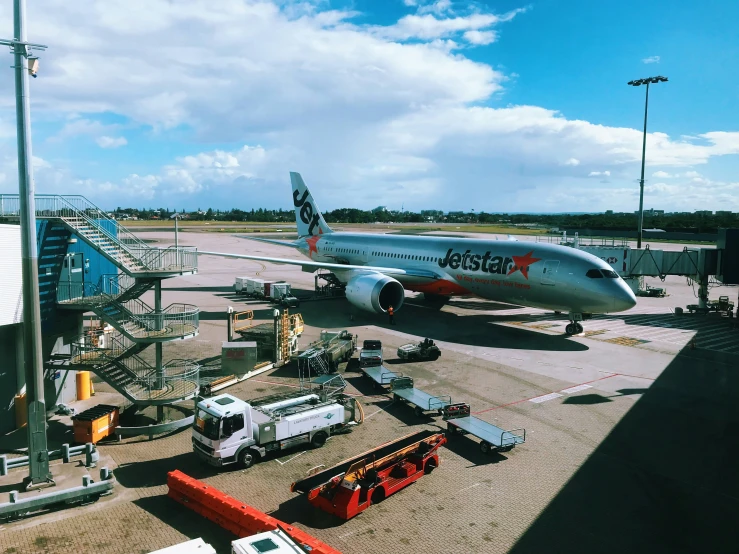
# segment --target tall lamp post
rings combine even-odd
[[[635,87],[646,85],[645,113],[644,120],[643,142],[640,187],[640,196],[638,220],[638,239],[637,248],[641,248],[643,235],[643,206],[644,184],[645,159],[647,124],[648,103],[649,85],[668,81],[667,77],[659,76],[635,80],[626,83]]]
[[[43,51],[47,46],[27,42],[25,0],[14,0],[14,39],[0,39],[0,44],[9,46],[14,56],[17,132],[19,190],[23,293],[23,326],[24,369],[26,382],[27,422],[29,474],[24,483],[27,490],[55,484],[50,470],[46,434],[46,409],[45,404],[40,306],[38,282],[38,257],[36,240],[35,185],[33,178],[29,91],[29,75],[35,77],[38,69],[38,58],[33,51]]]

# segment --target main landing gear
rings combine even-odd
[[[566,334],[571,336],[582,333],[585,330],[580,322],[583,318],[583,314],[575,313],[569,313],[570,323],[565,327]]]

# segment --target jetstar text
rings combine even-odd
[[[449,249],[445,257],[438,259],[438,264],[441,268],[460,269],[474,271],[480,271],[495,274],[505,274],[509,272],[513,263],[512,259],[508,257],[492,256],[489,250],[484,255],[476,254],[471,254],[471,250],[467,250],[463,253],[458,252],[454,253],[453,249]]]
[[[314,212],[314,208],[310,201],[306,201],[309,195],[308,189],[304,192],[301,198],[299,198],[299,190],[293,191],[294,205],[295,207],[300,208],[300,217],[304,224],[309,224],[309,228],[308,232],[311,236],[315,227],[319,224],[320,218],[320,214]]]

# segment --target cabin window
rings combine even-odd
[[[603,276],[599,270],[597,269],[591,269],[586,272],[586,276],[589,278],[602,278]]]

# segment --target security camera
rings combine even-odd
[[[37,73],[39,64],[38,59],[37,57],[28,57],[28,70],[30,75],[35,78],[37,77]]]

